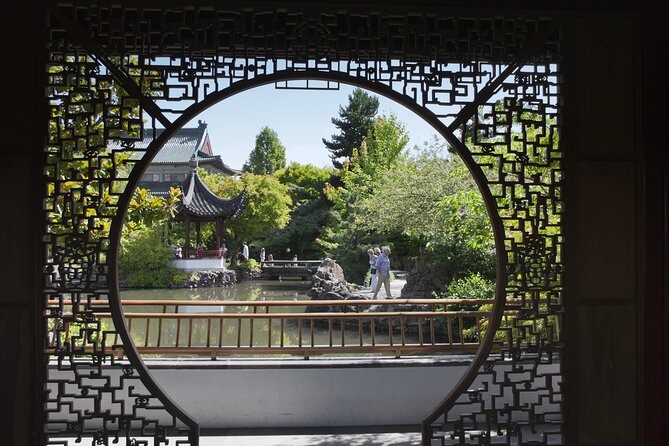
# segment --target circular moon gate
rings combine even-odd
[[[50,331],[45,354],[59,365],[49,370],[46,430],[51,437],[92,435],[102,445],[110,438],[150,437],[156,445],[176,436],[185,444],[198,444],[198,427],[152,380],[129,337],[121,311],[116,276],[116,254],[122,220],[134,187],[150,159],[171,134],[203,109],[233,94],[264,83],[283,82],[286,88],[295,88],[299,79],[320,79],[354,84],[395,99],[429,121],[463,157],[482,191],[493,224],[498,255],[496,300],[482,346],[465,376],[437,408],[425,407],[423,442],[442,437],[446,443],[478,444],[493,435],[541,444],[561,442],[560,343],[559,319],[562,299],[561,155],[558,143],[559,87],[557,26],[549,20],[493,17],[463,18],[441,13],[428,14],[316,13],[265,10],[96,8],[76,6],[53,7],[49,40],[49,133],[45,164],[46,181],[44,242],[46,319]],[[143,134],[143,113],[151,115],[150,129],[162,124],[166,130],[144,151],[132,146]],[[473,135],[467,146],[459,135],[466,129]],[[122,349],[128,360],[116,357]]]

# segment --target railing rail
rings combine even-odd
[[[126,321],[133,340],[141,353],[154,355],[203,355],[211,357],[238,355],[296,355],[306,357],[323,354],[373,354],[396,355],[460,352],[475,352],[484,334],[490,311],[454,311],[449,309],[456,305],[478,306],[493,303],[491,299],[376,299],[378,300],[236,301],[143,300],[122,300]],[[71,323],[67,323],[63,327],[51,327],[51,348],[67,342],[77,342],[70,333]],[[114,347],[120,356],[123,352],[118,346],[118,335],[112,335],[103,341],[107,347]],[[94,302],[101,309],[95,316],[102,321],[111,319],[111,314],[105,311],[105,302]],[[50,301],[49,306],[62,306],[66,312],[71,310],[71,302]],[[513,308],[513,303],[507,303],[507,308]],[[294,307],[304,307],[296,312]],[[507,311],[505,318],[514,311]],[[336,308],[340,311],[327,311]]]

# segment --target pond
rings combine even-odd
[[[257,280],[239,282],[233,286],[225,287],[188,288],[180,289],[138,289],[121,291],[121,299],[126,300],[182,300],[205,301],[225,300],[240,301],[266,300],[270,301],[281,300],[310,300],[307,292],[312,284],[308,281],[287,280],[281,281]],[[298,311],[302,312],[304,307],[299,307]]]

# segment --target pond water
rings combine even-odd
[[[142,289],[126,290],[121,292],[121,299],[126,300],[191,300],[195,301],[218,300],[247,301],[264,300],[272,301],[281,300],[310,300],[306,293],[311,285],[309,281],[286,280],[282,281],[256,280],[258,281],[244,281],[228,287],[216,287],[173,289]],[[303,312],[303,307],[297,307],[299,312]],[[142,307],[143,311],[149,307]]]
[[[358,329],[335,322],[330,328],[327,323],[312,323],[308,320],[287,319],[255,320],[233,318],[223,320],[206,318],[192,321],[184,320],[180,323],[172,319],[147,323],[147,319],[134,319],[130,325],[130,334],[138,347],[173,347],[190,345],[200,347],[213,346],[271,347],[305,345],[327,345],[331,342],[349,344],[361,341],[371,343],[370,333],[361,333]],[[121,300],[226,301],[292,301],[311,300],[307,293],[311,284],[307,281],[288,280],[282,281],[263,281],[244,281],[230,287],[213,287],[189,289],[146,289],[121,291]],[[179,305],[178,313],[244,313],[253,312],[253,306],[215,306]],[[163,306],[127,305],[123,308],[126,313],[163,313]],[[269,313],[305,313],[305,305],[271,307]],[[166,306],[166,312],[175,313],[175,306]],[[258,313],[265,312],[265,307],[258,307]]]

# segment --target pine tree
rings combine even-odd
[[[280,142],[277,133],[268,127],[264,127],[256,137],[255,147],[250,154],[248,160],[243,167],[243,171],[261,175],[268,175],[286,166],[285,149]]]
[[[340,134],[335,134],[331,136],[331,141],[322,140],[326,147],[331,153],[331,158],[335,167],[340,168],[342,167],[341,159],[347,160],[351,158],[354,148],[358,148],[371,129],[376,115],[378,111],[379,103],[378,98],[370,95],[366,92],[360,89],[356,89],[348,96],[349,104],[345,107],[339,106],[339,118],[332,118],[332,123],[340,130]]]

